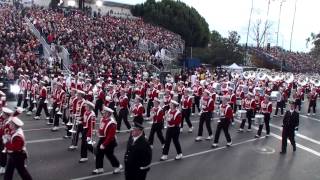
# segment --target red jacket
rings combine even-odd
[[[135,104],[132,111],[133,112],[133,116],[135,117],[139,116],[143,116],[144,110],[144,108],[142,104],[141,103],[137,104],[139,105]]]
[[[221,113],[220,116],[225,118],[230,121],[231,121],[231,120],[233,117],[233,110],[230,105],[222,105],[221,103],[220,108]]]
[[[205,112],[213,112],[214,110],[214,103],[215,103],[211,97],[206,97],[208,98],[202,97],[201,99],[202,111]]]
[[[165,113],[162,108],[158,107],[156,107],[158,108],[154,107],[151,109],[151,113],[153,114],[153,123],[159,123],[164,121],[164,117]]]
[[[101,138],[105,138],[102,144],[105,146],[109,145],[110,143],[116,139],[116,128],[117,124],[114,120],[109,117],[107,118],[101,118],[99,129],[99,137]]]
[[[179,110],[176,110],[178,109],[172,111],[171,109],[167,112],[168,114],[167,118],[168,123],[168,127],[179,127],[181,123],[182,117],[182,116]]]
[[[40,91],[40,98],[42,98],[46,99],[47,97],[47,91],[46,87],[43,86]]]
[[[11,136],[10,140],[5,144],[5,146],[7,150],[8,153],[16,152],[20,152],[24,150],[25,150],[25,138],[23,132],[21,128],[18,128]]]
[[[181,99],[181,105],[182,109],[191,109],[192,105],[192,98],[188,96],[184,96],[184,94]]]
[[[263,101],[261,103],[261,112],[264,113],[270,113],[271,115],[272,111],[272,102],[265,103],[267,102]]]
[[[128,108],[128,102],[129,104],[128,97],[124,95],[125,96],[120,96],[119,99],[119,103],[120,109],[123,109]]]

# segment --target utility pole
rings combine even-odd
[[[279,15],[278,20],[278,24],[277,37],[276,46],[278,46],[279,36],[280,25],[281,17],[282,6],[285,1],[286,0],[281,0],[280,4]]]
[[[245,61],[247,61],[248,55],[248,41],[250,28],[251,24],[251,20],[253,11],[254,4],[254,0],[252,0],[251,4],[251,8],[250,13],[248,26],[247,33],[245,48]]]
[[[297,3],[298,0],[295,1],[295,6],[293,18],[292,26],[291,30],[290,45],[290,53],[292,49],[291,50],[292,46],[292,40],[294,28],[295,20],[296,15]]]

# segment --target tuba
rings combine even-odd
[[[257,75],[257,79],[261,81],[265,80],[267,78],[267,74],[264,72],[259,72]]]

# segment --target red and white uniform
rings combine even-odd
[[[39,89],[39,85],[37,83],[33,83],[31,87],[31,93],[32,97],[35,97],[38,93]]]
[[[233,117],[233,111],[230,105],[226,104],[226,105],[221,104],[220,107],[220,116],[221,118],[225,118],[230,121],[231,121],[231,120]]]
[[[65,91],[61,89],[60,91],[57,91],[56,98],[55,97],[55,102],[56,102],[58,106],[62,106],[64,102],[65,98]]]
[[[181,95],[183,94],[185,90],[185,86],[181,86],[181,85],[177,87],[177,92],[180,96]]]
[[[5,123],[6,125],[7,118],[6,120],[3,116],[3,111],[0,115],[0,137],[1,139],[0,140],[2,140],[2,136],[4,135]]]
[[[181,123],[182,117],[182,115],[179,110],[175,109],[176,110],[171,110],[171,109],[167,112],[167,116],[166,118],[168,125],[168,127],[179,127]]]
[[[246,98],[244,101],[243,108],[244,106],[244,109],[250,110],[248,109],[254,110],[256,108],[256,104],[254,99],[249,100],[249,99]]]
[[[78,99],[76,96],[72,96],[71,98],[70,96],[69,105],[70,114],[74,114],[72,113],[76,112],[76,107]]]
[[[80,117],[80,121],[83,121],[83,116],[85,112],[85,105],[84,107],[85,103],[85,100],[83,99],[78,99],[77,103],[76,104],[75,115],[78,117]]]
[[[92,138],[92,130],[94,129],[96,121],[95,113],[92,111],[87,111],[84,113],[83,120],[83,128],[86,129],[87,129],[87,137]]]
[[[263,113],[267,113],[271,114],[272,112],[272,102],[265,103],[267,102],[263,101],[261,103],[261,112]]]
[[[195,97],[196,96],[200,96],[198,97],[202,96],[203,92],[203,87],[199,85],[195,85],[193,88]]]
[[[183,95],[181,99],[181,105],[182,109],[191,109],[192,107],[192,98],[188,96]]]
[[[231,93],[230,95],[229,93],[227,94],[231,97],[230,98],[229,104],[236,104],[236,99],[237,101],[236,94],[235,93]]]
[[[318,97],[318,94],[314,92],[311,92],[309,96],[310,97],[310,101],[316,101]]]
[[[45,99],[47,98],[47,89],[44,85],[40,90],[39,95],[40,98]]]
[[[202,113],[203,112],[213,112],[214,110],[214,103],[215,103],[211,97],[202,97],[200,102],[201,102]]]
[[[128,108],[129,101],[127,96],[125,94],[124,96],[120,96],[119,99],[119,103],[120,109],[123,109]]]
[[[154,88],[149,92],[148,97],[149,99],[154,100],[154,98],[158,97],[158,90]]]
[[[97,92],[98,96],[98,99],[104,101],[105,99],[105,94],[101,88],[99,88]]]
[[[142,117],[144,112],[144,108],[142,104],[140,102],[139,104],[135,104],[133,107],[132,112],[134,117],[142,116],[140,117]]]
[[[160,123],[164,121],[164,117],[165,113],[161,107],[153,107],[151,110],[151,114],[153,114],[153,123]]]
[[[19,152],[25,151],[26,150],[25,145],[25,137],[22,129],[20,128],[19,127],[16,131],[11,133],[13,133],[10,138],[8,142],[5,145],[6,149],[8,153]]]
[[[102,144],[103,145],[106,147],[107,146],[113,141],[116,140],[116,128],[117,124],[115,120],[113,118],[107,117],[108,118],[103,117],[100,121],[101,122],[99,128],[99,138],[104,138],[104,140]]]
[[[20,89],[20,93],[19,91],[20,94],[24,93],[25,90],[27,90],[27,82],[23,79],[21,80],[20,80],[18,84]]]

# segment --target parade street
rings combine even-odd
[[[284,155],[280,155],[281,145],[281,133],[282,117],[273,117],[271,121],[271,136],[265,137],[264,131],[261,138],[255,140],[254,136],[257,130],[256,124],[252,132],[237,133],[240,121],[236,120],[235,126],[231,126],[230,131],[233,143],[232,147],[226,147],[226,141],[222,132],[218,148],[211,148],[212,141],[194,142],[197,133],[199,116],[196,113],[192,118],[192,122],[195,128],[193,133],[188,133],[186,127],[184,132],[180,135],[180,139],[184,158],[178,161],[173,160],[176,154],[175,149],[172,145],[169,154],[169,160],[164,162],[159,161],[162,153],[160,144],[156,136],[153,151],[152,167],[148,175],[148,179],[153,180],[165,180],[182,179],[197,180],[195,179],[207,180],[218,179],[223,180],[236,179],[240,180],[253,179],[257,180],[264,179],[282,179],[299,180],[303,179],[310,180],[320,178],[318,166],[320,155],[320,116],[306,116],[304,108],[300,117],[299,131],[296,137],[298,150],[293,153],[290,143],[288,145],[288,153]],[[62,138],[65,134],[65,128],[61,125],[58,132],[51,132],[51,127],[46,125],[46,120],[34,120],[33,117],[23,114],[19,116],[25,123],[24,130],[27,142],[27,146],[29,158],[27,165],[30,172],[34,179],[41,180],[57,180],[72,179],[76,180],[87,179],[100,180],[104,179],[115,180],[124,179],[123,173],[115,175],[112,174],[112,168],[108,160],[104,160],[104,167],[105,173],[98,175],[90,175],[95,166],[94,156],[90,153],[88,162],[82,164],[78,163],[80,156],[80,142],[76,151],[67,151],[71,140]],[[129,133],[122,127],[123,132],[117,133],[118,141],[118,146],[115,150],[115,154],[123,165],[123,160]],[[149,135],[151,122],[145,121],[145,132],[147,136]],[[217,118],[214,118],[211,125],[215,133]],[[14,107],[15,103],[9,101],[9,106]],[[16,172],[14,179],[19,179]],[[306,108],[306,102],[303,107]]]

